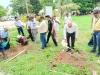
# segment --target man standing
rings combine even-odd
[[[76,24],[72,22],[67,22],[69,23],[65,25],[64,28],[64,35],[65,43],[66,41],[68,43],[68,47],[74,49],[75,40],[77,40],[78,34],[78,28]],[[70,44],[70,37],[71,39],[71,47]],[[68,50],[69,52],[69,49]]]
[[[60,22],[57,18],[56,16],[53,16],[54,27],[54,31],[55,35],[54,33],[56,41],[58,44],[58,34]]]
[[[98,54],[95,56],[100,57],[100,10],[99,9],[95,9],[94,11],[93,9],[93,16],[94,14],[93,23],[93,42],[94,46],[93,44],[93,50],[90,52],[92,53],[96,52],[96,48],[98,45]]]
[[[69,15],[69,13],[66,13],[66,15],[64,19],[64,25],[67,24],[69,23],[67,22],[72,22],[72,19]]]
[[[31,17],[29,17],[27,24],[26,28],[27,26],[27,30],[29,34],[28,39],[31,38],[32,41],[34,41],[32,36],[30,24],[31,24]]]
[[[47,41],[48,44],[49,40],[51,35],[52,37],[52,39],[55,45],[58,46],[58,45],[55,38],[54,37],[54,24],[52,20],[51,20],[49,15],[48,15],[46,16],[45,16],[48,21],[48,30]]]
[[[15,22],[14,23],[17,28],[19,34],[20,36],[21,32],[24,37],[23,27],[22,29],[23,25],[22,26],[21,21],[17,18],[19,17],[15,17]]]
[[[37,22],[33,19],[35,18],[31,17],[31,22],[30,26],[33,39],[35,43],[39,43],[37,41],[37,28],[36,30]]]
[[[40,17],[40,22],[41,20],[40,26],[37,26],[38,30],[39,29],[40,34],[40,38],[42,45],[42,49],[41,47],[42,51],[47,45],[46,44],[46,37],[47,27],[46,23],[44,19],[44,17]]]

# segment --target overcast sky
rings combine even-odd
[[[0,0],[0,5],[4,6],[5,8],[10,4],[10,0]]]

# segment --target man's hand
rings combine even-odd
[[[6,39],[9,41],[10,41],[10,38]]]

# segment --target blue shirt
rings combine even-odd
[[[4,30],[0,30],[0,36],[1,38],[5,38],[10,37],[10,36],[8,31],[5,32]]]

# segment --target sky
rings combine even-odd
[[[10,4],[10,0],[0,0],[0,5],[4,6],[5,8]]]

